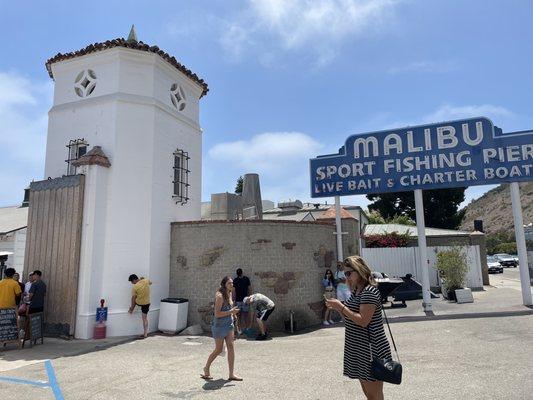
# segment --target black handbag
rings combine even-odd
[[[403,369],[399,359],[399,357],[394,340],[385,311],[383,310],[384,315],[392,341],[395,352],[398,360],[397,362],[391,359],[375,357],[372,354],[372,343],[369,329],[367,326],[370,347],[372,360],[371,365],[372,376],[377,380],[394,384],[400,384],[402,380],[402,373]]]

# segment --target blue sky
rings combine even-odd
[[[44,68],[45,61],[56,53],[77,50],[89,44],[127,35],[132,22],[136,25],[139,40],[159,46],[207,81],[211,91],[201,101],[201,124],[204,130],[203,167],[203,199],[208,201],[211,193],[233,191],[237,177],[247,172],[260,173],[263,196],[276,202],[287,199],[309,200],[308,158],[336,151],[351,134],[402,126],[484,115],[506,131],[533,128],[532,98],[533,94],[531,16],[533,12],[533,2],[525,0],[372,0],[227,0],[165,1],[17,2],[0,0],[0,188],[0,206],[19,204],[29,180],[43,178],[47,116],[52,100],[53,85]],[[343,199],[343,203],[366,206],[367,202],[363,195]],[[468,200],[482,194],[488,187],[474,187],[467,190]]]

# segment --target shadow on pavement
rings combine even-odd
[[[203,390],[218,390],[224,387],[236,386],[234,385],[236,384],[231,383],[231,381],[223,379],[219,379],[215,380],[207,381],[203,386]]]

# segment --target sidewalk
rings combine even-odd
[[[31,347],[27,344],[23,349],[18,350],[15,345],[9,344],[4,348],[0,347],[0,372],[3,372],[34,364],[38,364],[50,359],[65,357],[71,357],[102,350],[131,341],[135,337],[129,337],[109,338],[101,340],[69,340],[44,337],[44,344],[38,344]]]
[[[489,286],[485,286],[483,291],[479,291],[473,292],[474,302],[470,303],[458,304],[454,302],[450,302],[440,297],[432,300],[433,315],[426,315],[422,307],[422,300],[407,301],[407,308],[389,308],[386,304],[385,309],[390,322],[401,322],[445,319],[468,318],[498,316],[526,315],[533,314],[533,308],[522,305],[522,296],[520,291],[513,288]]]

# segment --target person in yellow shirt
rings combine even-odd
[[[19,283],[13,279],[15,273],[15,269],[11,268],[7,268],[4,273],[5,276],[4,279],[0,280],[0,308],[16,308],[16,297],[21,294],[21,289]]]
[[[140,306],[142,311],[141,315],[143,324],[143,328],[144,332],[143,336],[145,339],[148,335],[148,314],[150,306],[150,286],[152,283],[149,279],[141,277],[140,280],[136,274],[131,274],[127,280],[133,284],[132,292],[131,305],[128,312],[132,314],[136,306]]]

